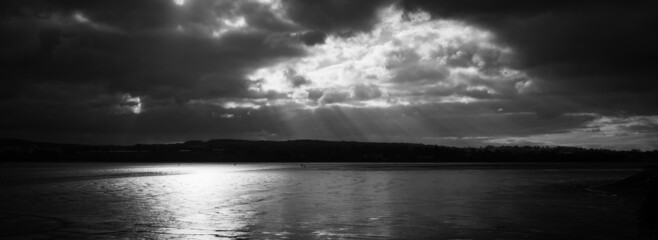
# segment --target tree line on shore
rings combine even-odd
[[[632,162],[655,162],[658,156],[658,151],[641,151],[637,150],[623,151],[557,146],[552,147],[542,146],[497,146],[475,147],[456,147],[406,143],[341,142],[337,141],[304,140],[276,141],[224,140],[195,141],[167,144],[140,144],[127,146],[111,145],[90,145],[47,143],[3,138],[0,142],[0,155],[4,161],[46,161],[50,162],[81,161],[152,162],[317,162],[513,162],[613,162],[617,163]]]

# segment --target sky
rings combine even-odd
[[[658,3],[654,1],[539,0],[535,1],[489,0],[379,0],[120,0],[104,1],[90,0],[0,1],[0,127],[0,137],[54,142],[100,144],[164,143],[225,138],[259,140],[313,139],[347,141],[402,142],[474,147],[492,145],[573,146],[592,148],[658,150],[658,80],[656,76],[658,49],[653,33],[658,29]]]

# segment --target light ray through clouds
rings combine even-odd
[[[281,112],[294,113],[295,116],[285,116],[278,129],[285,129],[284,135],[288,138],[320,138],[338,140],[379,141],[409,141],[420,142],[424,139],[444,135],[451,138],[459,133],[449,128],[457,124],[477,131],[490,126],[479,124],[482,120],[470,120],[472,116],[489,111],[484,107],[470,107],[477,111],[473,114],[463,114],[453,109],[455,104],[460,105],[476,102],[493,102],[518,95],[519,84],[532,81],[523,72],[513,69],[514,53],[511,48],[498,45],[492,33],[461,22],[448,20],[432,20],[426,12],[404,13],[394,5],[379,10],[380,23],[370,32],[360,33],[348,38],[329,35],[324,44],[310,46],[296,45],[309,53],[305,56],[290,59],[256,70],[247,77],[252,81],[250,90],[262,95],[275,92],[278,98],[260,102],[279,123]],[[278,35],[277,41],[265,41],[273,47],[280,47],[294,43],[294,33],[282,36]],[[235,102],[229,108],[253,106],[254,100],[245,99],[242,103]],[[444,114],[459,114],[454,117],[445,117]],[[445,110],[445,104],[454,106]]]
[[[394,4],[379,10],[379,22],[372,31],[358,33],[350,37],[328,36],[323,44],[307,46],[299,42],[298,32],[272,34],[263,42],[271,48],[288,47],[300,48],[307,52],[305,56],[287,59],[256,70],[246,77],[251,81],[249,89],[256,96],[271,96],[264,98],[233,99],[220,105],[226,109],[247,108],[266,111],[268,120],[274,123],[275,128],[265,132],[268,139],[318,138],[332,140],[376,141],[396,141],[469,146],[496,144],[575,145],[569,138],[579,139],[578,145],[588,147],[607,147],[615,142],[608,136],[583,135],[581,128],[601,121],[605,116],[591,116],[586,120],[574,116],[584,113],[566,115],[557,120],[543,120],[534,113],[525,110],[517,112],[503,110],[502,106],[518,104],[534,94],[542,92],[538,81],[515,67],[517,57],[514,49],[499,43],[492,32],[455,20],[432,19],[426,12],[405,13]],[[648,149],[653,146],[640,137],[632,146]],[[270,1],[262,4],[278,4],[273,9],[281,9],[280,2]],[[281,18],[285,18],[285,14],[277,14]],[[241,28],[250,27],[242,23]]]
[[[0,105],[3,113],[0,137],[23,138],[47,141],[96,141],[114,144],[182,141],[192,139],[232,138],[282,140],[301,139],[413,142],[465,146],[496,144],[575,145],[589,147],[658,149],[658,126],[655,105],[655,81],[650,81],[650,62],[633,60],[637,53],[645,54],[648,38],[621,38],[646,27],[647,11],[636,6],[614,13],[606,11],[624,3],[606,5],[585,1],[596,6],[585,11],[566,3],[542,3],[538,9],[513,8],[483,9],[466,4],[439,1],[418,5],[402,0],[378,1],[214,0],[170,0],[165,1],[72,2],[65,4],[52,2],[52,8],[36,7],[32,1],[8,2],[10,6],[19,9],[0,19],[0,30],[8,36],[2,57],[8,67],[4,69]],[[590,23],[613,21],[615,14],[638,17],[619,20],[619,25],[609,25],[611,33],[600,31]],[[621,42],[624,48],[601,50],[601,43]],[[130,140],[113,141],[115,135]],[[602,53],[617,56],[604,59]]]

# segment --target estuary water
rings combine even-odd
[[[574,169],[510,169],[419,167],[396,167],[386,168],[365,164],[287,164],[31,164],[9,165],[0,169],[0,239],[298,239],[632,239],[637,235],[636,202],[619,196],[589,190],[590,186],[607,184],[631,175],[638,170]]]

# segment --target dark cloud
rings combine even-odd
[[[167,1],[136,1],[109,3],[103,1],[98,3],[73,1],[49,2],[53,16],[43,19],[27,17],[2,21],[10,27],[3,29],[16,38],[15,43],[24,45],[19,47],[13,46],[3,54],[4,59],[2,81],[24,84],[31,82],[60,82],[95,83],[106,86],[108,91],[121,92],[158,97],[180,97],[184,98],[229,96],[244,94],[248,85],[243,76],[250,70],[279,58],[303,54],[302,50],[285,46],[271,47],[263,44],[264,39],[271,33],[264,31],[228,33],[220,39],[178,32],[175,28],[165,29],[171,19],[171,4]],[[136,31],[132,33],[109,31],[90,27],[73,19],[74,11],[84,14],[92,21],[98,21],[108,25]],[[131,20],[133,13],[144,12],[148,15],[163,16],[167,21],[148,20],[149,16],[139,20]],[[32,7],[27,4],[23,8]]]
[[[394,82],[405,83],[420,84],[422,85],[430,83],[439,82],[445,79],[450,73],[448,69],[439,67],[432,65],[428,65],[412,65],[395,68],[393,70],[395,76],[390,80]]]
[[[619,103],[611,100],[611,95],[621,96],[633,94],[648,101],[642,103],[628,99],[631,103],[609,108],[619,112],[633,108],[639,114],[657,114],[658,110],[650,102],[658,101],[658,83],[652,80],[654,75],[650,66],[656,65],[656,59],[650,56],[658,55],[658,48],[653,42],[651,29],[657,28],[658,18],[656,2],[640,0],[634,1],[539,1],[523,2],[502,0],[498,1],[460,1],[444,0],[434,1],[410,0],[401,2],[401,6],[411,12],[420,10],[429,11],[434,18],[451,19],[468,22],[490,30],[497,36],[498,41],[513,47],[520,57],[515,66],[529,73],[531,77],[535,78],[545,94],[556,95],[594,107],[598,105],[609,105]],[[585,94],[592,99],[584,99]]]
[[[442,18],[449,18],[468,19],[489,16],[531,16],[539,13],[566,8],[576,5],[599,2],[587,0],[581,1],[558,0],[552,1],[543,1],[521,2],[510,0],[500,0],[483,2],[475,0],[444,0],[436,1],[414,0],[402,1],[402,6],[409,10],[428,10]]]
[[[300,40],[305,44],[309,46],[312,46],[325,43],[326,35],[324,32],[318,31],[308,31],[301,33],[299,36]]]
[[[3,136],[18,137],[56,135],[61,139],[67,136],[98,136],[115,132],[144,137],[172,126],[168,124],[188,125],[182,119],[195,119],[199,112],[184,108],[192,100],[251,96],[248,79],[244,77],[250,71],[283,58],[304,55],[303,49],[286,46],[269,46],[263,43],[268,36],[279,31],[299,31],[288,23],[278,22],[264,6],[250,2],[237,1],[231,7],[212,1],[191,1],[183,7],[176,6],[173,1],[141,1],[6,1],[0,17],[0,31],[7,40],[0,48],[1,71],[0,76],[2,111],[9,112],[1,117]],[[226,26],[216,26],[216,17],[232,17],[243,14],[254,31],[230,31],[217,38],[212,36],[211,28],[221,29]],[[316,44],[320,41],[314,32],[305,41]],[[134,114],[138,106],[144,106],[139,117]],[[184,134],[182,130],[161,134],[168,135]],[[189,124],[215,128],[191,120]],[[181,127],[193,134],[199,134],[197,130]]]
[[[318,103],[324,105],[324,104],[328,104],[339,103],[347,101],[349,98],[349,93],[347,92],[336,90],[334,89],[324,90],[322,96],[318,99]]]
[[[342,0],[285,0],[286,10],[292,20],[310,29],[315,29],[345,36],[350,36],[356,32],[367,31],[371,29],[378,22],[377,13],[378,9],[393,2],[385,0],[364,0],[360,1]]]
[[[653,73],[658,49],[652,37],[653,29],[657,29],[656,1],[639,0],[621,1],[566,0],[549,1],[401,0],[363,1],[341,0],[283,0],[279,6],[253,1],[215,1],[187,0],[183,6],[167,0],[79,1],[74,0],[20,0],[0,3],[0,110],[0,137],[32,138],[38,140],[107,143],[173,141],[224,137],[245,138],[317,138],[334,140],[407,141],[465,144],[509,143],[542,144],[556,143],[549,137],[588,136],[641,136],[640,142],[656,135],[658,84]],[[362,69],[357,63],[335,78],[359,78],[333,89],[316,85],[333,79],[316,79],[290,69],[272,89],[255,90],[263,80],[249,78],[256,70],[306,56],[319,47],[372,31],[379,21],[378,10],[396,3],[408,12],[428,11],[434,19],[447,19],[490,32],[495,36],[484,47],[476,40],[463,39],[432,54],[445,58],[443,62],[428,60],[418,54],[413,44],[398,43],[370,59],[387,72],[386,81],[377,78],[380,70]],[[313,110],[303,109],[298,101],[307,101]],[[510,47],[514,54],[508,54],[498,46]],[[453,71],[473,67],[477,72]],[[330,63],[318,62],[317,67],[328,67]],[[517,73],[505,75],[506,68]],[[294,94],[276,88],[289,88]],[[304,98],[291,100],[290,95]]]
[[[132,1],[128,0],[108,1],[51,0],[41,2],[50,14],[69,15],[77,13],[83,14],[90,20],[110,25],[128,31],[162,28],[174,26],[176,19],[172,17],[175,13],[175,4],[171,1],[149,0]]]
[[[375,85],[362,84],[358,84],[353,86],[350,90],[350,94],[349,95],[351,99],[360,100],[365,100],[376,99],[382,97],[384,94],[380,88]]]
[[[312,82],[311,81],[302,76],[298,75],[293,69],[288,69],[286,72],[285,76],[289,82],[289,83],[293,88],[297,88],[301,86],[310,84]]]

